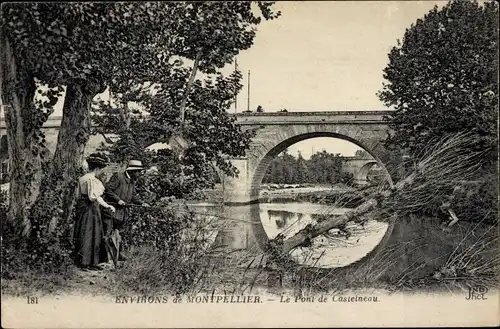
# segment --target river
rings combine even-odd
[[[330,206],[305,202],[283,203],[278,202],[236,206],[221,206],[206,203],[190,204],[191,208],[198,213],[223,216],[226,224],[222,239],[224,244],[231,248],[252,250],[261,246],[263,241],[274,238],[281,233],[286,237],[292,236],[307,225],[312,224],[333,216],[342,214],[350,209],[344,208],[334,208]],[[330,230],[327,234],[314,238],[310,247],[300,247],[292,251],[292,256],[298,263],[315,267],[344,267],[360,259],[380,243],[388,227],[387,223],[369,219],[364,226],[349,223],[346,227],[349,236],[344,232],[337,229]]]

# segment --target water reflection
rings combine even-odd
[[[388,227],[387,223],[372,220],[362,225],[349,223],[344,230],[333,229],[326,233],[313,239],[310,247],[298,248],[292,252],[292,256],[300,263],[311,266],[324,267],[342,267],[350,264],[360,259],[376,247],[383,237]],[[326,220],[331,220],[332,216],[341,215],[350,209],[344,208],[333,208],[328,206],[308,203],[294,203],[286,204],[267,203],[259,205],[259,213],[265,232],[269,238],[273,238],[282,233],[286,238],[294,235],[309,224],[314,224]]]
[[[275,237],[280,233],[287,237],[291,237],[307,225],[331,219],[346,212],[348,208],[334,208],[323,205],[301,202],[303,203],[267,203],[239,206],[226,206],[222,208],[211,207],[207,205],[191,205],[196,208],[205,211],[210,208],[210,212],[219,211],[225,219],[229,224],[220,232],[216,242],[232,249],[263,249],[267,240]],[[310,247],[297,248],[291,253],[297,262],[310,266],[323,267],[342,267],[350,264],[360,259],[377,246],[382,239],[388,227],[387,223],[371,220],[362,225],[348,224],[344,230],[333,229],[326,233],[313,239]]]
[[[292,222],[300,222],[304,214],[300,213],[293,213],[288,211],[276,210],[268,210],[268,214],[269,220],[271,223],[275,223],[278,229],[282,229],[286,226],[290,226],[291,221]]]

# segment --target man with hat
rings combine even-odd
[[[130,160],[125,171],[115,173],[106,184],[105,189],[104,200],[117,208],[114,214],[104,209],[102,210],[105,229],[105,235],[110,238],[113,234],[113,239],[118,241],[117,243],[119,248],[121,238],[119,233],[123,229],[125,221],[127,220],[129,208],[126,206],[133,204],[145,206],[150,206],[145,203],[137,199],[135,195],[135,186],[139,173],[144,169],[140,160]],[[127,260],[119,249],[117,251],[119,256],[118,260]]]

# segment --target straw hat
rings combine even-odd
[[[127,171],[134,170],[143,170],[142,162],[138,160],[130,160],[126,169]]]

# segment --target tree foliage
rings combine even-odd
[[[177,5],[166,6],[156,3],[10,3],[2,7],[2,48],[6,50],[2,54],[2,101],[8,105],[6,116],[9,138],[9,150],[11,154],[11,200],[18,200],[10,205],[10,218],[26,217],[26,211],[34,201],[35,192],[29,195],[21,191],[28,190],[33,177],[41,167],[33,168],[33,160],[44,147],[45,138],[39,129],[51,113],[58,99],[64,95],[63,118],[55,153],[49,167],[45,168],[46,180],[54,183],[49,190],[42,191],[41,198],[50,196],[54,199],[41,202],[70,210],[72,193],[66,192],[73,189],[70,184],[82,162],[83,150],[89,136],[89,109],[92,98],[110,84],[117,81],[141,81],[144,72],[164,65],[166,57],[159,46],[167,44],[168,29],[178,24],[169,23],[178,16],[173,15]],[[42,97],[40,101],[33,97],[36,90],[36,83],[47,85],[47,89],[39,89]],[[42,190],[49,185],[42,183]],[[33,217],[41,216],[37,212]]]
[[[451,189],[437,200],[435,204],[428,204],[428,210],[439,209],[442,203],[449,204],[448,198],[453,195],[452,207],[459,210],[468,219],[496,218],[498,197],[498,186],[494,179],[498,174],[497,168],[498,76],[498,4],[494,2],[451,1],[441,8],[436,7],[406,30],[404,37],[389,53],[389,64],[384,70],[384,77],[387,81],[379,95],[380,99],[388,106],[394,107],[395,111],[388,117],[393,133],[386,141],[387,146],[407,150],[414,164],[426,152],[429,145],[455,133],[468,132],[470,140],[466,152],[482,152],[483,156],[475,177],[480,182],[473,187],[457,187],[458,190],[470,190],[474,193],[456,193],[456,189]]]
[[[477,148],[489,150],[488,155],[490,160],[496,158],[498,99],[498,6],[495,2],[487,2],[483,5],[469,1],[452,1],[440,9],[436,7],[406,30],[404,37],[389,53],[389,64],[384,70],[384,78],[388,81],[378,96],[388,106],[395,107],[395,112],[389,116],[394,134],[387,140],[388,144],[408,149],[413,156],[418,155],[431,140],[442,137],[447,134],[463,131],[473,131],[477,137]]]
[[[46,237],[58,224],[60,218],[68,220],[75,195],[76,178],[82,174],[83,152],[91,131],[90,112],[93,98],[107,89],[115,96],[116,104],[100,105],[101,112],[95,118],[105,123],[116,113],[116,106],[121,117],[107,133],[117,133],[119,137],[115,150],[126,157],[142,155],[148,143],[165,141],[174,129],[179,126],[180,103],[186,102],[186,132],[195,142],[180,164],[178,158],[173,158],[172,172],[179,168],[183,179],[214,164],[229,172],[230,168],[224,157],[241,154],[247,145],[246,137],[237,130],[225,110],[240,86],[238,73],[225,78],[216,71],[231,62],[235,55],[251,46],[261,17],[271,20],[280,14],[272,12],[272,3],[256,2],[261,14],[256,14],[250,2],[141,2],[121,3],[11,3],[2,7],[1,39],[2,43],[2,102],[9,105],[6,116],[11,167],[11,207],[11,219],[28,216],[27,209],[31,208],[31,238],[43,242],[44,248],[39,248],[41,254],[49,253],[65,230]],[[54,106],[60,97],[64,97],[63,118],[55,153],[46,166],[41,168],[45,176],[38,200],[28,200],[27,187],[34,180],[28,166],[33,166],[36,146],[44,147],[44,138],[39,129],[53,111]],[[192,91],[187,86],[188,77],[194,77],[196,70],[189,70],[183,62],[194,59],[199,61],[198,69],[213,81],[194,81]],[[147,120],[129,110],[129,102],[135,102],[151,111]],[[47,86],[41,93],[41,102],[33,98],[37,84]],[[193,180],[186,179],[188,190],[199,187]],[[213,146],[211,140],[223,141],[230,141]],[[158,92],[154,95],[150,93],[154,86]],[[40,166],[32,171],[40,172]]]
[[[311,183],[324,184],[349,183],[352,181],[352,175],[342,172],[342,166],[344,162],[340,154],[334,154],[324,151],[313,154],[310,159],[305,160],[300,153],[295,157],[284,151],[272,161],[267,170],[263,180],[264,183],[291,184]]]
[[[168,196],[184,197],[201,189],[213,187],[217,176],[216,169],[227,176],[236,174],[235,168],[228,162],[228,157],[236,157],[243,156],[250,143],[251,132],[243,132],[235,123],[236,118],[228,113],[234,95],[241,87],[239,82],[240,74],[235,73],[226,78],[218,74],[215,83],[208,79],[203,82],[199,80],[195,81],[188,105],[184,132],[193,144],[180,159],[171,149],[161,149],[157,151],[148,151],[147,146],[165,143],[180,125],[178,101],[181,95],[177,86],[183,86],[187,75],[172,75],[185,80],[180,82],[175,79],[163,84],[150,99],[151,106],[148,117],[140,114],[132,115],[128,129],[114,115],[98,115],[103,109],[97,106],[95,114],[109,129],[119,136],[110,146],[104,147],[116,162],[123,162],[133,157],[142,159],[147,166],[155,166],[159,171],[151,173],[150,189],[159,197]],[[106,107],[104,111],[110,111]]]
[[[172,45],[170,52],[174,58],[162,70],[162,78],[152,73],[146,84],[118,86],[119,93],[113,94],[117,99],[114,106],[101,101],[95,108],[93,117],[100,130],[117,134],[118,138],[109,149],[117,161],[122,161],[131,156],[145,158],[159,169],[151,187],[161,196],[170,195],[182,197],[199,189],[213,187],[216,176],[215,168],[226,175],[232,175],[236,173],[228,158],[242,156],[249,145],[251,132],[242,132],[234,123],[236,119],[227,113],[241,87],[241,74],[238,70],[226,77],[219,72],[224,66],[231,63],[235,55],[252,45],[255,34],[255,26],[261,22],[261,17],[255,15],[249,2],[197,2],[185,4],[186,24],[179,30],[180,36]],[[171,137],[180,131],[190,142],[190,147],[180,159],[175,152],[162,151],[155,154],[145,151],[146,147],[152,144],[169,142]],[[280,15],[271,11],[271,3],[258,3],[262,17],[272,19]],[[146,116],[129,108],[130,101],[139,104]],[[197,69],[203,74],[205,78],[195,79]],[[191,70],[186,66],[192,59],[195,63]]]

